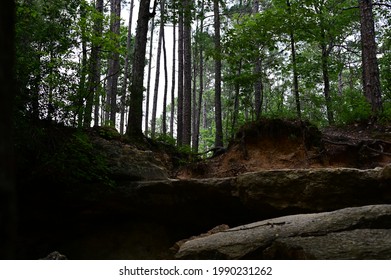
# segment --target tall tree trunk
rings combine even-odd
[[[184,38],[183,34],[184,28],[184,16],[182,4],[181,3],[178,11],[179,15],[178,28],[178,95],[177,104],[178,102],[177,109],[177,141],[178,145],[183,145],[183,105],[184,83]]]
[[[372,7],[373,5],[371,0],[359,0],[360,15],[361,23],[361,33],[362,55],[362,81],[364,94],[372,109],[372,116],[376,118],[382,110],[382,104],[380,80],[379,68],[376,55],[377,49],[376,45],[373,12]]]
[[[202,40],[200,45],[199,43],[199,88],[198,103],[198,107],[196,112],[195,125],[195,135],[193,145],[195,148],[195,152],[198,152],[199,147],[200,129],[201,111],[203,98],[204,82],[203,78],[204,74],[204,55],[203,44]],[[201,14],[202,14],[200,22],[200,34],[203,34],[204,30],[204,0],[202,0],[201,7]]]
[[[117,94],[118,80],[120,68],[119,61],[119,52],[117,51],[119,47],[120,25],[121,0],[111,0],[110,32],[113,34],[113,39],[115,42],[116,50],[112,52],[110,59],[109,57],[108,66],[107,93],[106,104],[107,108],[106,115],[106,120],[109,120],[109,125],[115,127],[116,121],[117,106],[116,102],[117,98]]]
[[[163,54],[164,74],[165,79],[163,80],[165,81],[164,85],[163,100],[162,119],[162,134],[165,135],[167,134],[167,103],[168,83],[168,77],[167,58],[167,52],[166,48],[165,37],[164,29],[163,27],[162,40]],[[162,0],[163,5],[164,1]]]
[[[261,115],[262,111],[263,101],[263,96],[264,88],[262,78],[262,61],[260,57],[258,57],[255,62],[254,73],[255,74],[257,75],[257,79],[254,85],[254,92],[255,96],[254,100],[255,112],[256,119],[259,119]]]
[[[150,0],[140,0],[135,42],[135,48],[132,73],[132,80],[130,102],[130,109],[128,121],[128,125],[126,134],[131,138],[136,139],[140,139],[143,137],[142,128],[142,120],[143,90],[144,72],[146,48],[147,41],[148,25],[149,19],[154,15],[149,12]]]
[[[124,129],[126,102],[126,98],[127,90],[129,75],[129,61],[130,55],[132,51],[131,47],[132,27],[133,14],[134,0],[131,0],[130,7],[128,25],[127,43],[126,48],[126,52],[124,66],[124,81],[121,94],[121,98],[120,119],[120,135],[124,134]]]
[[[329,42],[331,38],[327,38],[326,34],[327,30],[326,31],[324,19],[325,9],[324,2],[321,2],[314,6],[314,9],[319,19],[320,42],[321,54],[321,64],[323,80],[324,90],[323,88],[325,100],[327,117],[329,125],[334,123],[334,116],[332,108],[332,103],[330,86],[329,69],[329,58],[331,51],[333,47],[333,43]]]
[[[101,47],[99,43],[93,42],[91,49],[89,68],[88,81],[88,91],[86,100],[86,104],[84,112],[84,116],[83,127],[90,127],[92,119],[92,108],[95,99],[94,120],[94,125],[99,125],[99,99],[98,90],[100,82],[101,61],[100,56]],[[103,23],[103,0],[97,0],[95,8],[98,14],[95,18],[93,30],[95,36],[98,38],[102,37]]]
[[[152,110],[151,125],[151,137],[154,138],[155,136],[156,129],[157,107],[159,89],[160,73],[160,63],[161,59],[162,43],[162,37],[164,30],[164,21],[162,21],[163,15],[161,10],[160,26],[157,50],[156,66],[155,81],[154,87],[153,104]]]
[[[291,53],[291,57],[293,69],[293,86],[295,99],[296,103],[296,108],[297,116],[300,120],[301,118],[301,109],[299,92],[298,75],[297,66],[296,53],[295,42],[294,31],[292,23],[291,22],[289,33],[290,39]],[[291,18],[292,13],[290,0],[287,0],[287,3],[288,13]]]
[[[170,122],[170,136],[174,138],[174,128],[175,108],[175,86],[176,78],[175,80],[176,74],[176,26],[176,22],[174,19],[173,27],[173,46],[172,65],[172,79],[171,98],[171,103]],[[174,10],[174,17],[175,19],[175,8]]]
[[[223,146],[223,141],[222,118],[221,95],[221,47],[220,28],[221,26],[220,21],[219,4],[219,0],[214,0],[214,32],[215,30],[214,41],[216,54],[215,61],[215,122],[216,128],[215,143],[215,147]]]
[[[151,79],[152,62],[153,52],[153,37],[155,25],[155,21],[152,17],[151,23],[150,38],[149,43],[150,41],[149,50],[148,68],[147,89],[146,93],[145,120],[145,134],[148,135],[149,131],[149,109],[150,105]]]
[[[192,21],[191,4],[191,0],[184,0],[184,28],[183,32],[184,60],[184,80],[183,103],[183,144],[189,146],[191,145],[191,123],[192,119],[191,108],[191,98],[192,94],[191,90],[192,84],[191,52],[191,25]]]
[[[14,69],[15,61],[15,48],[14,44],[15,30],[15,1],[11,0],[2,1],[0,12],[0,108],[0,179],[0,259],[15,259],[16,255],[17,217],[17,202],[14,171],[14,160],[12,135],[13,133],[13,108],[16,89],[14,80],[15,76]]]
[[[196,41],[194,45],[193,54],[194,52],[193,59],[193,77],[192,82],[193,80],[192,89],[192,131],[191,135],[192,151],[196,153],[198,152],[198,146],[194,145],[199,142],[196,140],[197,134],[196,135],[197,117],[197,106],[198,108],[197,99],[197,73],[199,72],[198,67],[199,67],[197,59],[199,58],[197,57],[198,51],[198,44],[200,44]],[[198,21],[197,19],[196,33],[198,33],[199,28],[198,25]]]
[[[255,66],[253,71],[257,78],[254,84],[254,101],[255,113],[256,119],[259,119],[261,114],[263,97],[263,92],[262,71],[262,61],[260,56],[259,54],[256,58],[255,62]],[[252,9],[253,14],[257,14],[259,11],[259,0],[255,0],[253,6],[253,11]]]

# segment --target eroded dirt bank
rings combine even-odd
[[[341,127],[328,127],[321,130],[305,122],[275,119],[273,120],[260,120],[242,127],[228,146],[226,153],[207,160],[194,163],[178,170],[176,174],[178,178],[202,178],[235,176],[242,173],[263,170],[323,168],[344,167],[367,169],[384,166],[391,162],[391,127],[359,123]]]

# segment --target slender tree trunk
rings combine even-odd
[[[184,29],[184,19],[183,8],[181,3],[179,8],[178,37],[178,96],[177,103],[178,101],[177,110],[177,141],[178,145],[183,145],[183,106],[184,84],[184,33],[183,35]]]
[[[323,88],[325,100],[327,117],[329,125],[334,123],[334,116],[332,106],[332,102],[330,85],[329,70],[329,58],[331,51],[333,47],[333,43],[327,42],[331,40],[326,36],[327,31],[324,25],[324,19],[325,9],[324,2],[321,2],[316,5],[315,4],[314,9],[316,13],[319,18],[320,44],[321,54],[321,64],[323,80],[324,90]]]
[[[193,58],[193,77],[192,82],[193,80],[192,91],[192,131],[191,135],[192,151],[196,153],[198,152],[198,146],[194,145],[199,142],[196,140],[197,134],[196,135],[197,117],[197,86],[197,73],[199,72],[198,67],[199,67],[197,59],[198,59],[198,44],[200,44],[196,41],[193,48],[193,52],[194,54],[192,58]],[[196,33],[198,33],[199,29],[198,25],[198,21],[197,19]]]
[[[84,116],[83,127],[90,127],[92,120],[92,109],[94,103],[94,125],[96,126],[100,124],[99,118],[100,102],[100,96],[98,90],[100,86],[101,59],[100,57],[101,47],[100,43],[93,42],[91,48],[88,79],[88,91],[87,95],[85,108],[84,112]],[[102,37],[103,27],[103,0],[96,0],[95,8],[98,14],[95,17],[93,32],[95,37],[100,38]]]
[[[198,152],[199,147],[200,129],[201,111],[203,98],[204,82],[203,78],[204,74],[204,56],[203,44],[202,40],[200,45],[199,43],[199,88],[198,103],[198,107],[196,112],[195,125],[195,135],[193,145],[195,147],[195,151]],[[200,22],[200,33],[203,34],[204,30],[204,0],[202,0],[201,7],[201,14],[202,14]]]
[[[262,80],[262,62],[261,58],[257,58],[255,65],[254,72],[258,77],[256,81],[254,86],[255,100],[254,99],[255,107],[255,113],[256,119],[259,119],[261,115],[262,111],[263,99],[263,94],[264,88]]]
[[[162,43],[162,37],[164,30],[164,23],[162,20],[163,15],[161,10],[160,26],[157,50],[156,66],[155,81],[154,89],[153,102],[152,112],[151,123],[151,137],[154,138],[155,136],[156,129],[157,107],[159,89],[160,73],[160,63],[161,59]]]
[[[148,25],[149,19],[154,15],[149,12],[150,0],[140,0],[135,42],[135,48],[132,73],[132,80],[130,102],[130,109],[128,121],[127,134],[130,138],[136,139],[140,139],[143,137],[142,128],[142,120],[143,90],[144,72],[146,48],[147,41]]]
[[[189,146],[191,145],[191,123],[192,119],[191,106],[191,98],[192,94],[191,90],[192,84],[191,52],[191,25],[192,21],[191,6],[191,0],[184,0],[184,28],[183,33],[184,59],[184,80],[183,103],[183,144]]]
[[[202,126],[204,130],[208,129],[207,112],[207,101],[205,100],[203,101],[202,112],[202,119],[203,121]],[[204,141],[204,146],[208,145],[207,144],[205,140]]]
[[[117,98],[118,80],[120,68],[119,61],[119,53],[117,50],[112,53],[112,56],[109,60],[109,64],[107,86],[107,101],[106,99],[109,115],[109,124],[114,127],[116,123],[117,103]],[[116,49],[119,49],[120,23],[121,4],[121,0],[111,0],[111,24],[110,29],[113,34],[115,42]]]
[[[220,21],[219,4],[219,0],[214,0],[214,30],[215,32],[214,39],[216,55],[215,60],[215,122],[216,128],[215,143],[215,147],[223,146],[223,141],[222,118],[221,95],[221,48],[220,27],[221,29]]]
[[[256,58],[255,62],[254,73],[257,77],[257,78],[254,84],[254,101],[255,113],[256,119],[259,119],[261,114],[263,97],[263,93],[262,72],[262,61],[260,56],[259,54]],[[253,14],[257,14],[259,11],[259,0],[255,0],[253,6]]]
[[[92,112],[93,103],[94,105],[94,125],[96,126],[100,124],[99,116],[100,116],[100,95],[99,91],[100,87],[101,60],[100,55],[101,49],[101,45],[97,43],[93,43],[91,50],[89,71],[88,80],[88,93],[86,101],[86,107],[84,117],[84,127],[90,127],[91,124]],[[95,36],[98,38],[102,37],[103,27],[103,0],[97,0],[95,8],[98,14],[95,18],[93,30]]]
[[[154,17],[151,21],[150,40],[149,51],[148,68],[148,72],[147,89],[146,94],[145,119],[145,134],[148,135],[149,131],[149,109],[150,105],[151,79],[152,62],[153,52],[153,37],[155,24]]]
[[[126,48],[126,52],[124,66],[124,81],[122,89],[121,95],[120,122],[120,134],[124,134],[124,129],[126,102],[126,98],[127,90],[129,75],[129,61],[130,55],[132,50],[131,49],[132,26],[133,14],[134,0],[131,0],[130,7],[128,25],[127,44]]]
[[[296,104],[297,117],[301,120],[301,109],[299,91],[298,76],[297,65],[296,54],[295,41],[294,32],[292,24],[291,24],[290,28],[290,32],[289,37],[290,35],[291,56],[293,69],[293,85],[294,93]],[[287,0],[288,13],[290,17],[292,13],[290,0]]]
[[[94,125],[99,126],[97,125],[102,125],[102,122],[103,112],[101,112],[102,108],[103,107],[99,105],[103,103],[102,101],[101,86],[99,83],[96,86],[95,94],[93,102],[94,102]],[[100,74],[101,65],[100,61],[99,62],[98,69]]]
[[[165,135],[167,134],[167,103],[168,83],[168,77],[167,58],[167,53],[165,41],[165,36],[164,27],[163,30],[162,37],[163,43],[162,41],[163,53],[164,75],[165,79],[163,80],[165,81],[164,85],[163,100],[162,119],[162,134]],[[163,0],[162,3],[164,2]]]
[[[375,36],[375,31],[372,6],[373,5],[371,0],[359,0],[360,15],[361,21],[361,33],[362,55],[362,81],[364,94],[372,109],[372,116],[376,118],[382,111],[382,104],[380,80],[379,68],[376,55],[377,51]]]
[[[0,12],[0,108],[0,179],[0,259],[15,259],[16,255],[17,219],[17,201],[14,172],[14,159],[12,135],[13,133],[13,109],[15,93],[16,93],[14,68],[15,62],[15,47],[14,42],[15,32],[14,28],[15,20],[15,1],[11,0],[6,0],[2,2]]]
[[[175,108],[175,86],[176,78],[175,80],[176,74],[176,26],[176,22],[174,19],[173,28],[173,49],[172,68],[172,81],[171,96],[171,100],[170,129],[170,136],[174,138],[174,128]],[[175,16],[175,8],[174,10],[174,18]]]

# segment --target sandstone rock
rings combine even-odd
[[[261,259],[267,258],[308,259],[356,259],[367,258],[372,259],[389,258],[391,250],[391,205],[370,205],[368,206],[347,208],[331,212],[285,216],[232,228],[209,236],[188,241],[182,245],[175,257],[179,259]]]
[[[107,193],[103,193],[104,201],[111,206],[120,207],[135,213],[152,213],[156,216],[170,217],[177,219],[198,220],[197,216],[204,215],[212,226],[220,223],[241,224],[257,220],[271,218],[291,214],[312,213],[337,210],[337,209],[375,204],[391,204],[391,179],[386,171],[389,167],[366,170],[344,168],[328,169],[276,170],[265,171],[243,174],[237,177],[181,180],[168,180],[125,182],[119,187]],[[110,203],[110,198],[114,199],[116,203]],[[106,211],[111,207],[105,207]]]
[[[109,172],[112,177],[117,180],[129,180],[133,181],[144,180],[164,180],[168,179],[168,173],[162,162],[155,158],[153,152],[148,150],[141,150],[129,145],[123,143],[119,141],[111,141],[101,138],[92,138],[94,145],[104,154],[108,161]]]
[[[242,202],[253,211],[260,211],[263,209],[270,209],[279,210],[283,213],[291,213],[296,209],[296,213],[317,212],[328,211],[348,207],[391,202],[391,181],[387,171],[389,167],[364,170],[349,168],[302,169],[294,170],[279,170],[263,171],[244,174],[237,177],[237,186],[240,196]]]
[[[266,259],[321,259],[325,260],[330,259],[338,260],[347,259],[358,259],[362,260],[369,259],[391,259],[391,229],[356,229],[351,231],[335,232],[317,236],[302,236],[283,238],[277,238],[272,245],[263,251],[261,255],[251,257],[256,257]]]

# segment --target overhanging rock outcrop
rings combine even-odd
[[[331,212],[309,214],[291,215],[249,224],[233,228],[211,235],[188,241],[182,245],[176,255],[176,259],[391,259],[391,205],[372,205],[360,207],[347,208]]]
[[[281,170],[262,171],[258,172],[243,174],[236,177],[180,180],[134,181],[122,181],[116,188],[104,189],[95,195],[96,204],[104,204],[102,210],[107,213],[111,209],[115,212],[124,211],[140,215],[150,214],[160,219],[170,217],[174,220],[181,218],[191,221],[202,219],[214,220],[211,225],[215,222],[235,225],[258,220],[293,214],[310,213],[331,211],[343,208],[377,204],[391,204],[391,165],[383,168],[364,170],[347,168],[323,169]]]

